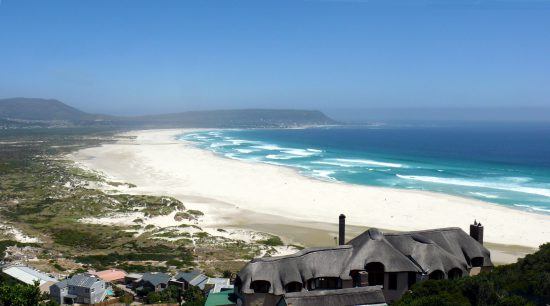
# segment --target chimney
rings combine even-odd
[[[345,218],[346,218],[344,214],[340,214],[339,219],[339,239],[338,244],[340,245],[344,245],[345,243]]]
[[[483,238],[484,228],[481,223],[479,223],[475,220],[474,219],[474,223],[470,225],[470,236],[483,245]]]

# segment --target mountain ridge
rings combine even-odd
[[[153,115],[131,116],[116,116],[86,113],[55,99],[25,98],[16,98],[0,99],[0,128],[17,128],[23,126],[54,126],[59,127],[68,126],[98,126],[163,128],[176,127],[294,127],[316,125],[328,125],[338,123],[318,110],[266,109],[251,108],[247,109],[233,109],[202,111],[192,111]]]

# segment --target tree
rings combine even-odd
[[[19,284],[4,284],[0,285],[0,306],[19,306],[40,305],[46,306],[55,305],[57,304],[53,302],[48,302],[48,303],[41,301],[42,298],[40,290],[38,287],[38,282],[33,285]]]
[[[197,287],[191,286],[186,290],[184,291],[182,296],[184,304],[182,305],[191,306],[201,306],[205,304],[205,298],[203,292]]]
[[[161,292],[151,292],[147,294],[146,298],[146,302],[151,303],[181,303],[182,299],[182,293],[183,295],[182,289],[176,286],[169,286]]]

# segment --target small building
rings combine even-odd
[[[208,278],[208,279],[204,284],[203,288],[200,288],[203,290],[210,293],[218,293],[224,291],[232,291],[234,287],[234,286],[230,284],[230,279],[228,278]]]
[[[96,276],[89,274],[78,274],[54,284],[50,288],[50,293],[51,299],[62,305],[67,304],[73,304],[77,303],[82,304],[92,304],[102,302],[105,298],[107,294],[107,287],[105,281],[104,281]]]
[[[120,283],[124,282],[127,275],[125,271],[117,269],[111,269],[107,270],[90,272],[90,274],[94,275],[100,278],[106,282],[116,283]]]
[[[214,293],[210,293],[207,297],[205,304],[205,306],[232,306],[237,304],[231,300],[231,295],[234,293],[231,291],[220,291],[222,292]]]
[[[174,278],[170,280],[170,285],[176,286],[185,290],[189,289],[190,286],[195,286],[204,289],[205,284],[208,279],[208,277],[197,270],[194,270],[190,272],[181,272],[177,274]]]
[[[203,274],[199,270],[195,270],[190,272],[182,272],[178,273],[175,277],[170,280],[169,285],[176,286],[185,290],[189,289],[191,287],[197,287],[205,292],[218,293],[225,289],[233,289],[233,285],[230,284],[230,278],[211,278]]]
[[[383,306],[387,305],[381,288],[380,286],[367,286],[365,287],[359,287],[343,289],[331,290],[307,291],[290,293],[286,293],[279,301],[276,306],[308,306],[331,305],[339,305],[354,306],[358,305],[373,306]]]
[[[168,287],[168,284],[171,278],[171,276],[165,273],[159,272],[145,272],[139,280],[135,282],[135,290],[141,295],[145,295],[150,292],[158,292],[162,291]]]
[[[49,292],[49,286],[59,281],[57,279],[44,273],[34,269],[27,266],[9,266],[11,267],[3,268],[2,272],[12,278],[22,283],[32,285],[37,281],[41,292]]]

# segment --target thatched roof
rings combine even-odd
[[[337,305],[358,305],[381,304],[385,304],[385,299],[380,286],[369,286],[365,287],[361,287],[333,290],[303,291],[305,292],[287,293],[282,298],[286,303],[286,305],[299,306]]]
[[[432,230],[389,234],[385,234],[376,229],[371,229],[349,241],[347,245],[321,248],[309,248],[287,256],[257,258],[248,263],[238,274],[244,293],[253,293],[250,284],[254,281],[262,280],[270,282],[269,292],[276,295],[281,295],[285,293],[284,286],[291,282],[298,282],[304,284],[311,278],[324,277],[339,277],[344,280],[351,279],[350,272],[354,270],[364,270],[368,263],[378,262],[383,264],[385,272],[407,272],[430,273],[438,269],[447,274],[451,269],[458,268],[465,274],[471,266],[471,259],[478,257],[483,258],[483,266],[492,266],[489,251],[459,228],[445,228]]]

